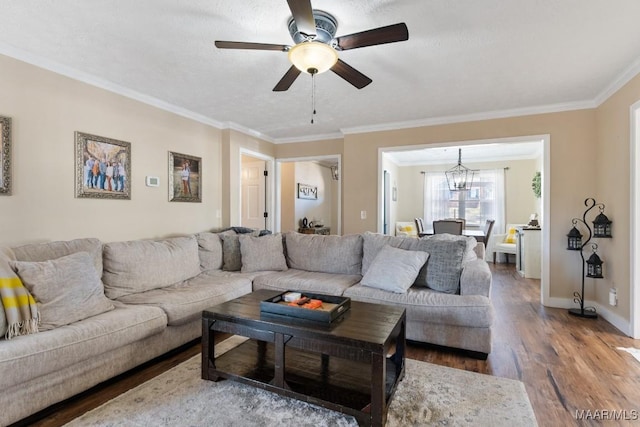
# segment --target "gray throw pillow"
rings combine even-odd
[[[427,261],[429,257],[428,252],[404,250],[392,247],[387,245],[380,250],[362,279],[361,285],[376,288],[395,293],[406,293],[414,282],[423,266]]]
[[[10,261],[10,265],[16,272],[25,286],[36,300],[41,320],[39,330],[43,331],[69,324],[97,315],[115,308],[111,301],[105,297],[103,285],[98,275],[91,255],[86,252],[79,252],[56,259],[40,262]]]
[[[204,270],[220,270],[223,265],[223,250],[222,235],[236,235],[232,229],[221,233],[203,232],[196,234],[198,245],[198,250],[201,268]]]
[[[364,236],[362,270],[365,275],[380,250],[386,245],[403,249],[428,252],[430,256],[417,278],[414,284],[418,286],[424,286],[440,292],[455,294],[459,292],[459,285],[467,243],[466,239],[449,239],[445,240],[435,239],[418,239],[406,237],[387,236],[375,233],[365,232]]]
[[[283,238],[281,234],[276,234],[259,237],[244,235],[239,236],[241,255],[241,272],[272,271],[286,271],[288,268],[284,254],[283,242]]]
[[[235,234],[220,234],[220,238],[222,239],[223,255],[223,261],[222,270],[227,271],[240,271],[242,267],[242,256],[240,246],[239,235]],[[244,235],[257,237],[259,235],[259,231],[253,231]]]

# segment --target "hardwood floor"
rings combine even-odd
[[[490,264],[493,272],[493,285],[492,298],[496,313],[492,352],[486,360],[477,360],[455,351],[421,345],[409,344],[406,357],[428,362],[523,381],[540,426],[640,425],[640,364],[629,353],[615,349],[619,347],[640,347],[640,341],[628,338],[603,319],[584,319],[570,316],[566,310],[546,308],[539,303],[540,297],[539,281],[524,279],[517,275],[512,265]],[[40,420],[27,420],[30,425],[43,426],[59,426],[137,385],[165,371],[200,352],[200,343],[193,343],[180,351],[56,406]],[[577,420],[576,411],[591,418]]]

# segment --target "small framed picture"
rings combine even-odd
[[[318,196],[317,186],[307,185],[309,184],[297,183],[297,197],[300,199],[308,199],[317,200]]]
[[[2,116],[0,116],[0,163],[1,167],[0,176],[0,195],[11,195],[11,118]]]
[[[131,199],[130,183],[131,169],[131,143],[75,131],[76,155],[76,198]]]
[[[202,158],[173,152],[169,152],[169,177],[168,181],[169,197],[169,201],[176,202],[201,202],[202,176]]]

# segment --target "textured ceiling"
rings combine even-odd
[[[351,132],[466,119],[595,106],[610,89],[640,70],[640,1],[636,0],[370,0],[364,1],[314,0],[313,7],[332,13],[338,20],[337,36],[401,22],[408,24],[409,41],[340,52],[340,58],[374,80],[372,84],[359,91],[330,71],[317,77],[317,119],[310,125],[311,101],[311,78],[303,73],[287,92],[271,92],[290,65],[284,52],[215,49],[214,40],[248,41],[283,44],[292,43],[285,24],[291,15],[285,0],[86,0],[1,0],[0,19],[0,52],[217,125],[247,130],[274,142],[314,139]]]

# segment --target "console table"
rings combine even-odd
[[[329,235],[330,233],[330,227],[302,227],[298,229],[298,233],[308,234]]]

